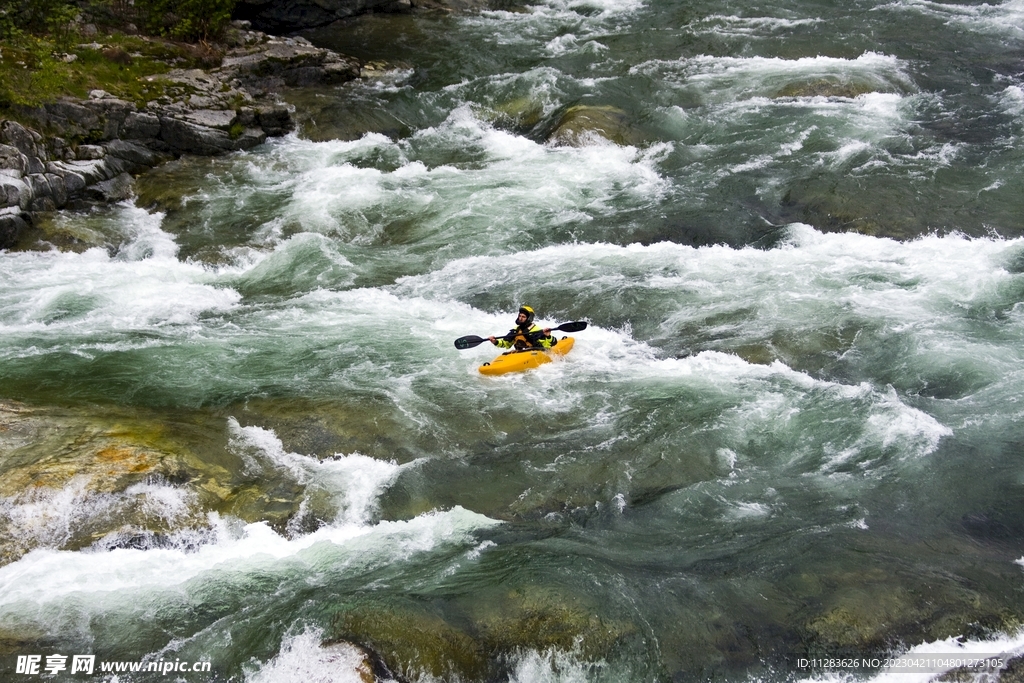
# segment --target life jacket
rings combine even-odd
[[[553,336],[543,337],[543,329],[534,323],[527,332],[518,327],[514,328],[507,334],[503,337],[497,340],[499,348],[514,348],[517,350],[523,350],[531,348],[549,348],[558,342]],[[528,335],[532,336],[532,340],[526,336]]]

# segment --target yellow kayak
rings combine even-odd
[[[486,375],[500,375],[512,372],[519,372],[535,368],[552,360],[555,356],[563,356],[572,349],[574,342],[573,337],[564,337],[549,349],[529,349],[521,351],[509,351],[499,356],[492,361],[479,367],[479,371]]]

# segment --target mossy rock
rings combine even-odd
[[[636,627],[631,623],[604,619],[585,604],[582,598],[540,588],[520,588],[484,602],[485,612],[476,615],[475,626],[481,634],[480,638],[489,652],[508,653],[526,649],[541,651],[552,649],[567,651],[578,651],[586,659],[596,659],[604,657],[620,639],[636,631]]]
[[[177,530],[207,528],[209,521],[197,495],[190,495],[188,485],[193,475],[182,465],[187,459],[163,439],[159,424],[112,424],[48,410],[25,409],[11,425],[11,411],[3,411],[3,443],[17,446],[3,452],[0,461],[0,496],[9,507],[0,516],[0,564],[14,561],[39,546],[73,551],[101,542],[112,547],[128,543],[161,543]],[[186,490],[180,498],[150,500],[150,488],[132,489],[133,485],[154,482]]]
[[[408,606],[361,605],[341,612],[334,619],[331,630],[336,638],[360,644],[377,653],[388,668],[410,679],[419,679],[424,675],[441,679],[479,680],[487,677],[488,661],[482,648],[471,636],[448,623],[438,615]]]
[[[787,84],[778,91],[775,96],[779,98],[800,97],[821,97],[854,98],[858,96],[877,91],[876,87],[866,83],[853,83],[834,78],[822,78],[813,80]]]
[[[510,100],[497,105],[491,109],[484,109],[479,112],[481,118],[498,127],[516,131],[527,131],[541,123],[544,113],[543,104],[529,97],[524,96]]]
[[[916,215],[913,203],[900,203],[879,193],[846,192],[839,185],[841,181],[837,180],[831,182],[815,179],[791,188],[784,196],[781,203],[786,219],[806,223],[823,232],[853,232],[876,237],[888,237],[896,239],[911,239],[919,235],[926,226],[921,218]],[[875,201],[870,204],[861,203],[859,198],[873,195]]]
[[[273,489],[265,488],[260,481],[231,489],[218,510],[248,522],[265,521],[279,533],[284,533],[289,522],[299,510],[303,494],[303,487],[281,482]]]
[[[548,138],[550,142],[572,146],[582,146],[593,140],[595,136],[608,140],[620,145],[637,144],[627,113],[615,107],[606,106],[578,105],[569,108],[563,113]]]
[[[748,363],[759,365],[770,365],[778,359],[778,355],[770,344],[762,343],[753,343],[739,346],[732,350],[734,353]]]
[[[810,652],[828,654],[851,652],[868,653],[890,652],[896,637],[902,642],[931,642],[947,638],[963,636],[974,639],[983,639],[995,633],[1016,632],[1021,621],[1018,616],[965,587],[953,585],[931,586],[927,589],[912,590],[868,578],[862,589],[850,589],[835,596],[830,606],[806,622],[803,629],[803,639]],[[841,579],[839,583],[849,583],[850,579]]]

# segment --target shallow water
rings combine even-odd
[[[225,159],[181,159],[139,178],[137,201],[92,213],[59,215],[45,230],[95,247],[0,253],[0,665],[14,672],[20,655],[95,654],[98,662],[206,662],[211,672],[173,674],[185,680],[352,680],[359,672],[357,644],[373,649],[394,675],[415,681],[601,681],[892,678],[878,666],[856,671],[801,666],[798,658],[916,653],[1013,653],[1022,649],[1022,362],[1024,251],[1020,182],[1024,3],[706,3],[548,0],[518,11],[462,16],[372,16],[309,35],[316,43],[399,67],[359,84],[290,94],[305,116],[301,133]],[[503,333],[524,301],[547,323],[588,320],[569,356],[524,375],[488,378],[475,370],[497,352],[488,345],[457,352],[455,337]],[[118,680],[167,680],[163,673],[126,672]]]

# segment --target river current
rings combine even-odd
[[[312,42],[392,67],[345,87],[291,92],[303,123],[298,133],[222,159],[181,159],[138,178],[136,200],[100,211],[60,214],[45,228],[65,240],[0,256],[0,680],[47,679],[18,671],[32,657],[94,655],[97,662],[210,662],[210,672],[55,673],[55,680],[358,681],[362,671],[352,643],[369,648],[401,680],[545,682],[930,680],[948,665],[902,672],[870,658],[915,654],[1012,656],[1024,650],[1024,191],[1024,2],[547,0],[516,9],[465,15],[370,16],[308,34]],[[497,355],[490,343],[458,352],[455,337],[505,333],[523,302],[537,309],[542,324],[587,320],[567,357],[523,374],[485,378],[476,368]],[[836,658],[868,660],[868,667],[820,664]]]

